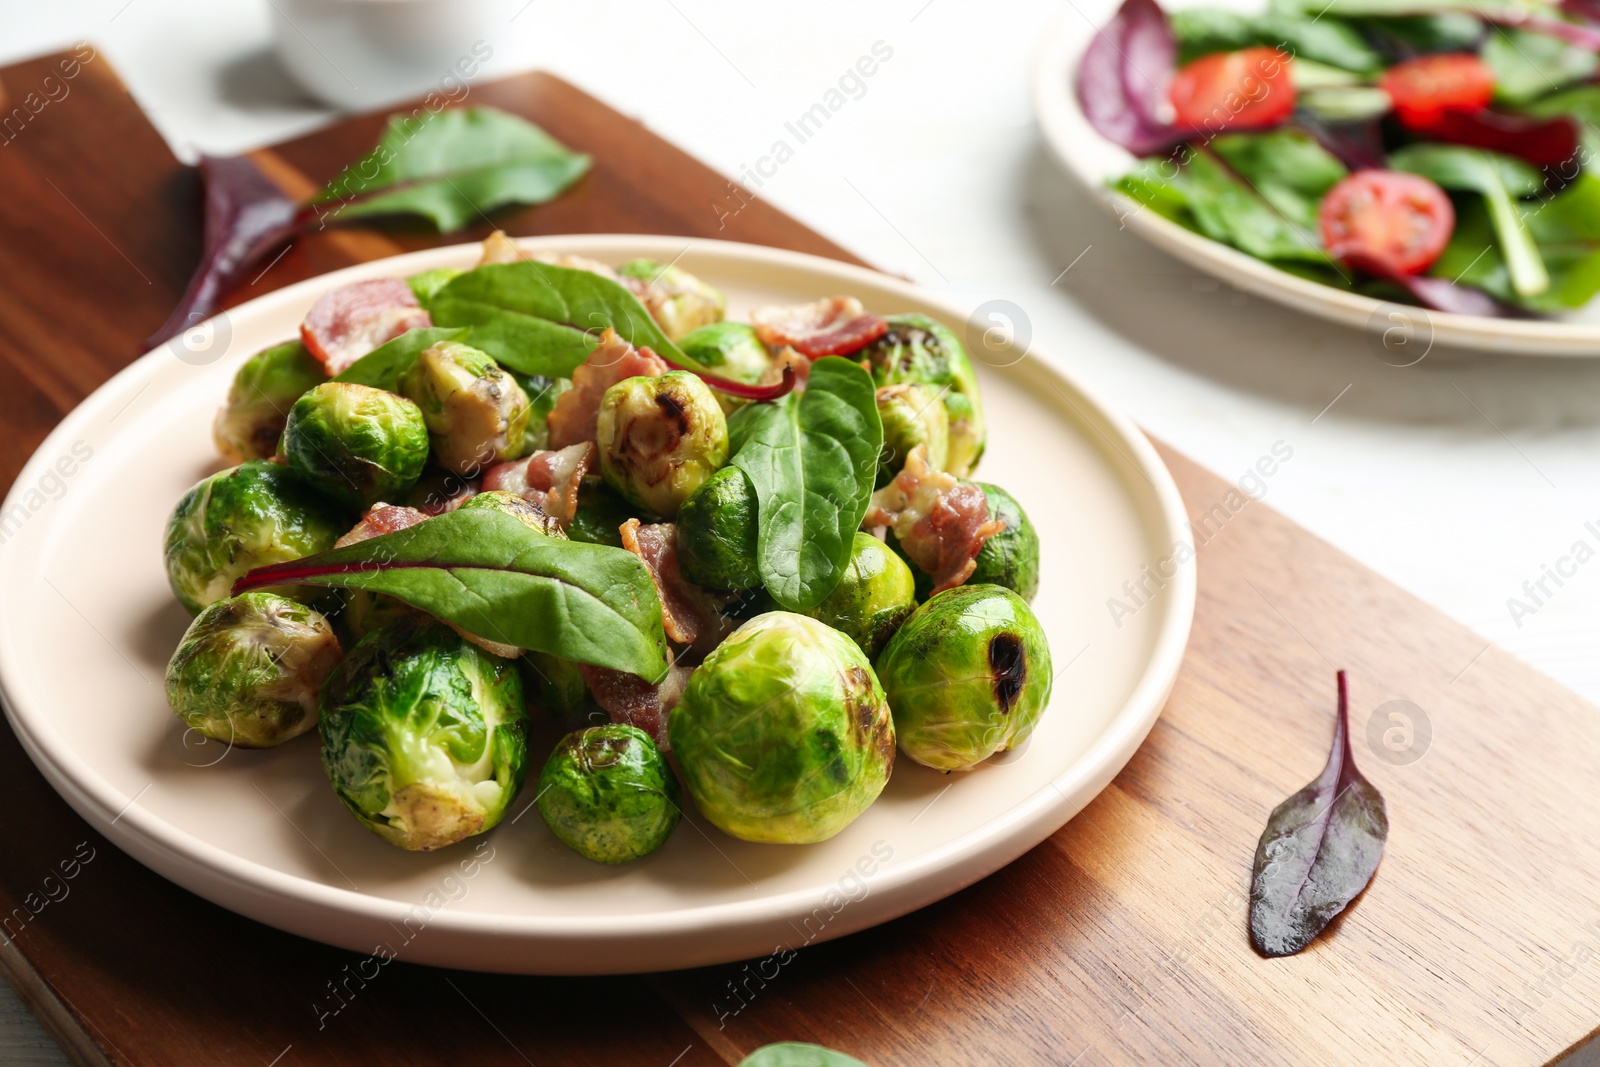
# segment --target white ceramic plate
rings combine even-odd
[[[191,484],[219,467],[208,427],[237,365],[251,353],[293,335],[306,309],[321,293],[356,280],[474,263],[478,248],[461,245],[353,267],[275,292],[220,316],[210,342],[149,353],[100,388],[60,424],[21,473],[5,505],[0,560],[0,688],[11,723],[44,774],[77,811],[121,848],[176,883],[253,919],[345,948],[456,968],[529,973],[615,973],[686,967],[758,956],[859,930],[938,900],[1000,868],[1062,826],[1113,778],[1147,735],[1175,680],[1196,600],[1193,563],[1182,565],[1148,606],[1114,622],[1106,604],[1187,536],[1180,496],[1156,453],[1134,426],[1035,354],[1005,368],[979,367],[992,435],[979,476],[1010,488],[1027,509],[1043,537],[1042,586],[1036,600],[1057,663],[1053,703],[1027,750],[1003,764],[949,777],[900,759],[880,801],[832,841],[801,847],[738,843],[692,815],[660,852],[627,866],[608,868],[580,859],[548,833],[524,789],[506,823],[484,836],[432,854],[403,853],[360,827],[333,797],[312,735],[262,753],[197,743],[165,706],[161,674],[189,619],[167,589],[161,559],[162,530],[171,507]],[[893,278],[822,259],[753,246],[658,237],[570,236],[526,242],[615,262],[642,255],[679,263],[727,291],[735,318],[755,304],[853,292],[877,312],[922,311],[960,326],[966,315]]]
[[[1035,62],[1034,101],[1040,127],[1050,147],[1068,172],[1118,217],[1123,226],[1190,265],[1214,275],[1236,288],[1318,316],[1381,334],[1395,328],[1415,330],[1425,349],[1430,344],[1454,345],[1515,355],[1600,356],[1600,308],[1594,304],[1557,320],[1507,320],[1434,311],[1387,303],[1370,297],[1338,290],[1282,272],[1265,262],[1189,230],[1108,189],[1106,184],[1130,170],[1135,157],[1098,134],[1089,124],[1077,101],[1076,80],[1080,59],[1097,31],[1113,16],[1121,0],[1071,0],[1048,35]],[[1220,6],[1245,11],[1264,11],[1266,0],[1160,0],[1168,10],[1196,6]]]

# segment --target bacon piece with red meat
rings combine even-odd
[[[557,450],[538,451],[526,458],[495,465],[485,472],[482,482],[483,491],[508,491],[537,504],[565,529],[575,516],[581,482],[593,466],[597,451],[595,443],[587,441]]]
[[[667,732],[668,712],[679,703],[694,667],[673,664],[662,683],[652,684],[637,676],[619,671],[580,663],[579,668],[596,702],[608,715],[613,722],[632,725],[650,734],[664,752],[670,751]]]
[[[634,517],[620,527],[623,548],[639,557],[649,571],[663,608],[663,620],[666,637],[679,644],[690,646],[700,657],[708,654],[739,624],[724,611],[731,601],[726,595],[716,594],[686,580],[679,569],[676,545],[677,526],[673,523],[643,524]]]
[[[1004,530],[1004,522],[990,519],[985,495],[979,487],[928,465],[925,446],[918,445],[908,453],[904,467],[888,485],[873,494],[863,525],[888,527],[892,529],[907,557],[934,580],[933,594],[963,584],[976,569],[975,558],[988,538]]]
[[[379,536],[399,531],[416,525],[431,517],[428,513],[412,507],[392,505],[380,502],[371,507],[352,529],[336,541],[334,548],[343,548]]]
[[[422,308],[405,280],[391,278],[360,282],[344,286],[322,297],[312,306],[300,328],[301,337],[308,351],[324,365],[330,377],[335,376],[372,350],[412,329],[431,327],[429,312]]]
[[[761,307],[751,312],[750,321],[761,341],[773,349],[789,346],[810,359],[831,355],[849,355],[885,335],[890,327],[886,319],[865,312],[860,300],[845,296],[836,296],[801,305]]]
[[[553,450],[596,440],[598,416],[601,400],[609,387],[629,377],[640,376],[658,377],[670,368],[648,348],[636,349],[608,327],[601,336],[599,344],[572,374],[573,387],[559,395],[547,419],[549,444]]]

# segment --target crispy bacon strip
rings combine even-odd
[[[600,403],[606,390],[623,379],[636,376],[658,377],[670,368],[648,348],[636,349],[608,327],[601,336],[599,344],[572,374],[573,387],[560,395],[548,417],[549,441],[551,449],[561,449],[584,442],[595,442]]]
[[[676,546],[677,525],[670,523],[644,525],[636,518],[630,518],[620,529],[623,548],[639,557],[649,570],[663,607],[663,619],[666,636],[676,643],[689,646],[699,655],[709,654],[738,624],[724,612],[729,600],[685,580],[679,569]]]
[[[353,528],[335,542],[335,548],[341,548],[416,525],[431,517],[428,513],[412,507],[391,505],[380,502],[372,506]]]
[[[614,722],[636,726],[652,736],[663,751],[670,751],[667,730],[668,713],[680,700],[694,667],[673,664],[665,681],[656,686],[635,675],[580,663],[579,668],[596,702]]]
[[[845,355],[855,352],[886,334],[890,325],[885,319],[865,312],[860,301],[853,297],[837,296],[802,305],[761,307],[751,312],[750,321],[761,341],[772,348],[791,346],[803,356],[814,359],[829,355]]]
[[[485,472],[482,483],[483,491],[507,491],[538,504],[547,515],[559,522],[564,529],[575,516],[581,482],[595,463],[597,449],[594,442],[586,441],[557,450],[538,451],[526,458],[495,465]]]
[[[890,526],[907,556],[934,580],[933,594],[963,584],[976,568],[975,558],[988,538],[1004,530],[1004,523],[990,519],[983,490],[928,465],[925,446],[919,445],[908,453],[904,467],[887,486],[873,494],[864,522],[866,526]]]
[[[319,299],[308,312],[300,328],[302,340],[312,355],[324,365],[330,377],[339,374],[364,355],[413,328],[424,328],[432,325],[429,313],[419,305],[409,286],[401,279],[390,278],[354,283],[335,290]]]

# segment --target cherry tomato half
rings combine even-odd
[[[1177,70],[1168,93],[1180,125],[1219,132],[1226,129],[1259,128],[1278,124],[1290,116],[1295,106],[1296,94],[1290,75],[1290,57],[1272,47],[1253,47],[1233,52],[1209,54]]]
[[[1432,264],[1446,247],[1453,232],[1455,218],[1452,204],[1442,189],[1431,180],[1408,173],[1380,170],[1362,170],[1344,178],[1325,194],[1319,209],[1319,224],[1325,250],[1334,257],[1379,274],[1418,274]]]
[[[1400,63],[1386,71],[1378,83],[1390,95],[1399,121],[1409,129],[1424,129],[1438,122],[1445,111],[1470,113],[1485,110],[1492,100],[1495,82],[1493,71],[1479,55],[1467,53],[1448,53],[1423,56]]]

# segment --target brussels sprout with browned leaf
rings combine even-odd
[[[655,514],[671,519],[685,499],[728,460],[728,435],[726,419],[713,394],[700,378],[689,372],[675,371],[656,377],[632,377],[607,388],[599,410],[597,430],[601,472],[607,483],[628,501]]]
[[[223,407],[218,411],[213,427],[214,439],[220,453],[231,463],[271,458],[275,453],[291,407],[299,397],[328,379],[324,367],[309,354],[301,342],[292,341],[269,348],[247,359],[234,377]]]
[[[537,801],[541,816],[558,839],[581,855],[598,863],[617,864],[633,861],[660,848],[675,830],[681,816],[681,791],[676,777],[651,736],[635,726],[617,723],[574,731],[562,739],[544,766],[539,779]]]

